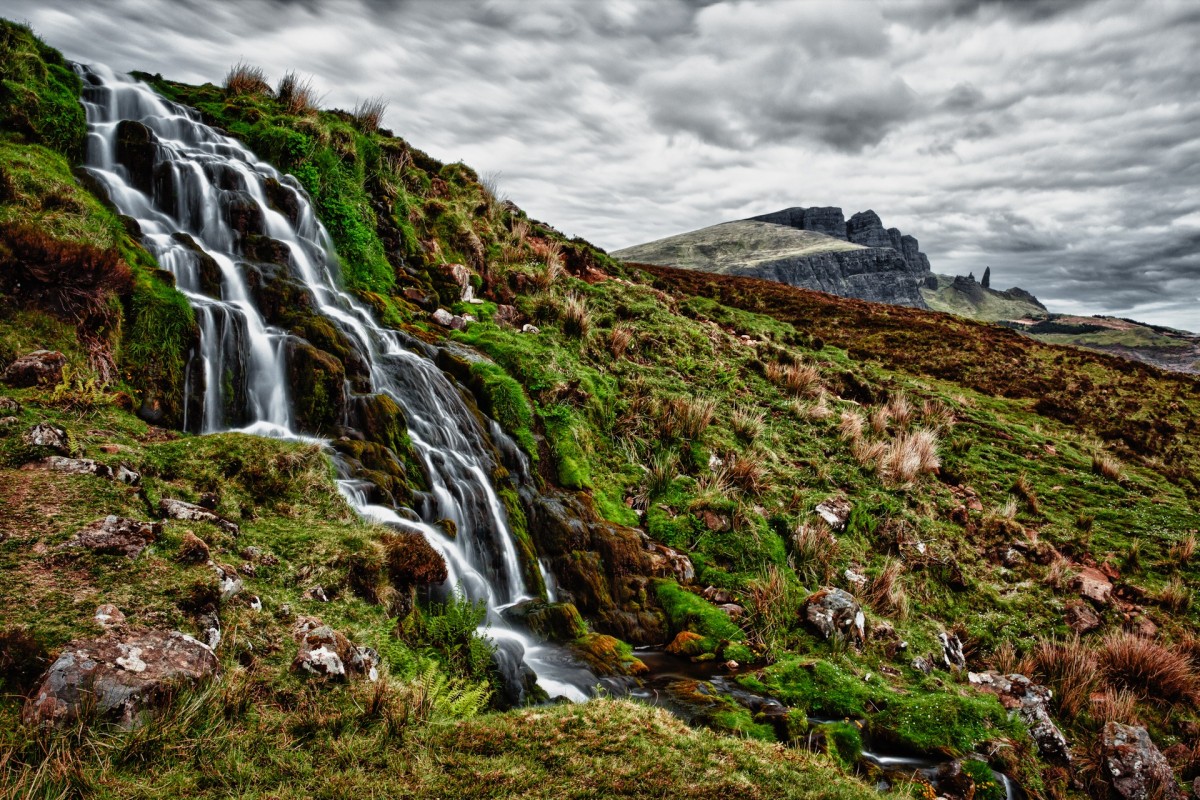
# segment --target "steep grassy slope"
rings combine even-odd
[[[927,753],[983,752],[1036,797],[1075,793],[1068,771],[1039,758],[1022,725],[967,685],[963,669],[919,670],[915,655],[941,663],[939,634],[958,636],[970,668],[1022,669],[1059,692],[1052,711],[1082,755],[1106,719],[1142,720],[1161,744],[1197,745],[1196,607],[1200,390],[1196,382],[1111,358],[1040,344],[1018,334],[941,315],[835,298],[760,281],[659,268],[624,266],[498,202],[464,165],[442,165],[375,128],[370,118],[291,105],[267,87],[189,87],[155,82],[304,181],[338,241],[344,280],[396,327],[475,349],[491,361],[442,361],[530,454],[545,486],[590,491],[601,514],[689,555],[697,576],[683,583],[636,573],[624,549],[583,549],[569,528],[530,547],[576,561],[575,580],[610,573],[645,627],[698,659],[736,659],[742,685],[777,696],[794,709],[786,732],[732,703],[706,716],[712,726],[746,736],[825,743],[828,759],[684,731],[658,714],[614,703],[483,716],[450,728],[405,716],[406,703],[438,674],[469,682],[490,680],[470,653],[470,617],[452,610],[460,636],[431,642],[390,618],[390,578],[379,566],[383,532],[355,521],[333,493],[319,451],[236,436],[172,438],[119,409],[121,383],[9,391],[25,408],[0,440],[7,456],[0,496],[14,520],[0,544],[6,572],[20,578],[2,599],[45,654],[92,627],[93,604],[108,599],[138,618],[195,630],[192,584],[212,573],[178,562],[182,526],[169,524],[161,542],[131,565],[110,557],[65,555],[53,549],[81,522],[106,513],[150,514],[146,505],[168,490],[190,500],[214,491],[247,540],[280,561],[245,578],[266,611],[230,603],[221,659],[231,678],[212,694],[183,699],[164,724],[139,735],[96,729],[46,742],[15,730],[4,780],[27,782],[44,763],[48,785],[132,797],[168,784],[176,794],[222,795],[234,778],[260,795],[378,793],[381,775],[402,775],[388,790],[428,796],[466,791],[481,773],[494,797],[552,791],[545,774],[566,771],[560,795],[776,796],[859,792],[833,763],[855,760],[855,726],[808,731],[804,718],[855,718],[877,738]],[[360,688],[316,688],[291,676],[285,607],[316,613],[380,650],[394,672],[383,701]],[[90,478],[14,468],[29,459],[19,433],[43,417],[70,428],[89,457],[126,460],[146,473],[141,493]],[[38,346],[60,348],[83,370],[87,352],[72,324],[10,291],[1,339],[9,357]],[[850,589],[864,606],[869,636],[827,640],[804,623],[804,601],[826,585]],[[1115,636],[1126,628],[1147,635],[1180,669],[1174,692],[1113,662]],[[1065,618],[1080,602],[1073,578],[1088,567],[1111,573],[1120,601],[1101,605],[1099,628],[1076,640]],[[850,506],[845,530],[830,531],[813,510],[830,497]],[[453,332],[434,323],[429,312],[440,305],[477,318]],[[198,528],[221,559],[240,562],[242,546]],[[465,264],[482,304],[463,303],[453,263]],[[474,710],[452,702],[431,711],[433,722]],[[335,592],[328,605],[303,596],[314,583]],[[1066,648],[1089,669],[1066,674]],[[632,767],[657,776],[650,787],[633,782]],[[0,703],[4,722],[15,720],[18,699]],[[144,377],[128,384],[129,391],[152,392]],[[716,705],[697,687],[689,702]],[[1091,690],[1122,705],[1093,703]],[[89,204],[79,219],[103,219]],[[333,773],[318,791],[312,776]]]

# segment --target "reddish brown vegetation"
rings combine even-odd
[[[858,360],[879,362],[889,369],[953,381],[986,394],[1032,401],[1034,411],[1096,434],[1129,457],[1154,457],[1156,468],[1173,481],[1200,481],[1187,465],[1200,450],[1200,423],[1188,409],[1200,394],[1200,381],[1193,376],[1169,373],[1118,357],[1045,344],[1007,329],[934,312],[843,298],[763,280],[640,264],[632,265],[652,275],[656,288],[713,299],[726,305],[773,316],[848,352]]]

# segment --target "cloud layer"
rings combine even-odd
[[[1200,330],[1200,80],[1200,10],[1193,2],[1130,4],[1121,0],[914,0],[904,3],[786,1],[578,0],[1,0],[0,14],[32,23],[41,36],[73,57],[195,82],[219,82],[230,64],[244,58],[278,77],[291,68],[309,74],[329,105],[349,107],[362,98],[382,96],[391,102],[385,123],[423,149],[497,175],[502,189],[534,216],[611,249],[792,205],[840,205],[850,212],[873,207],[887,223],[918,236],[936,271],[953,274],[992,267],[993,285],[1029,288],[1056,311],[1116,314]]]

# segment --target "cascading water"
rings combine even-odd
[[[194,110],[165,100],[146,85],[102,67],[80,67],[89,132],[86,168],[102,182],[119,211],[139,222],[145,246],[172,275],[196,312],[200,330],[198,369],[189,369],[188,395],[203,397],[201,419],[185,418],[185,427],[204,433],[233,429],[286,438],[307,438],[295,430],[287,387],[287,333],[268,325],[254,302],[245,272],[245,236],[231,220],[252,218],[265,236],[286,247],[288,276],[305,286],[315,311],[342,331],[370,373],[367,393],[388,394],[405,411],[410,439],[428,474],[430,489],[415,512],[370,503],[364,485],[344,475],[338,487],[362,516],[425,536],[446,561],[450,586],[460,586],[469,599],[486,602],[490,635],[499,647],[498,660],[514,681],[525,663],[549,695],[584,701],[598,680],[559,649],[534,640],[508,625],[499,612],[529,596],[505,510],[490,481],[494,467],[487,436],[519,453],[495,423],[485,432],[455,387],[416,344],[377,324],[369,313],[336,285],[336,260],[331,241],[297,182],[260,160],[234,140],[203,124]],[[122,149],[122,137],[149,137],[154,149],[153,164],[133,165]],[[268,203],[267,189],[288,194],[287,216]],[[458,533],[452,540],[431,523],[445,518],[453,521]]]

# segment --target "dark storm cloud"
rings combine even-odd
[[[390,100],[386,124],[442,160],[466,160],[482,173],[499,173],[502,190],[539,218],[610,249],[791,205],[840,205],[850,212],[867,208],[920,239],[936,270],[951,274],[992,268],[994,285],[1021,285],[1062,311],[1112,312],[1200,330],[1200,114],[1199,6],[1193,2],[916,0],[899,3],[744,0],[461,0],[0,0],[0,14],[30,21],[46,39],[75,57],[197,82],[220,82],[230,64],[245,58],[277,78],[290,68],[312,75],[327,104],[345,108],[368,96]]]

